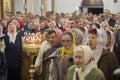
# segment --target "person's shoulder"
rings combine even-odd
[[[76,66],[75,65],[71,65],[73,66],[69,67],[68,71],[75,71]]]
[[[103,52],[102,56],[105,56],[111,59],[114,57],[116,57],[115,53],[113,52],[108,51],[104,49],[103,48]]]
[[[114,52],[106,51],[108,50],[103,49],[103,50],[102,54],[103,53],[102,55],[106,56],[104,55],[109,56],[114,55]]]
[[[90,71],[96,75],[103,75],[103,72],[98,68],[94,68]]]
[[[120,33],[120,29],[119,30],[118,28],[117,33]]]
[[[110,18],[110,20],[115,22],[116,21],[112,18]]]
[[[94,80],[105,80],[105,77],[103,72],[98,68],[93,68],[90,73],[89,73],[87,78],[92,78],[90,79],[94,78]]]
[[[46,40],[42,42],[41,45],[48,44],[50,43]]]
[[[61,48],[57,48],[56,51],[51,55],[56,55],[60,57],[61,55],[62,49]]]

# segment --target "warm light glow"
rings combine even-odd
[[[42,43],[45,39],[45,38],[44,34],[36,33],[37,34],[33,33],[30,34],[24,33],[25,37],[24,35],[23,40],[24,43],[22,44],[31,44],[32,45],[37,44],[41,44],[41,41]]]

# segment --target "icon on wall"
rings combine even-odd
[[[3,4],[4,8],[3,6],[4,10],[4,18],[10,11],[11,13],[11,0],[4,0]]]

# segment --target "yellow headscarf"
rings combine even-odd
[[[64,58],[66,56],[64,55],[71,56],[73,55],[74,48],[77,46],[73,43],[70,49],[64,49],[66,48],[62,47],[62,52],[61,57]]]

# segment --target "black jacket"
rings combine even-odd
[[[4,52],[3,54],[0,50],[0,76],[5,75],[6,69],[6,62]]]
[[[22,36],[20,32],[16,35],[16,38],[15,43],[11,43],[9,40],[9,36],[8,35],[4,36],[4,40],[5,44],[6,48],[5,46],[5,53],[7,65],[7,67],[21,67],[22,65]]]
[[[108,22],[109,25],[113,27],[114,27],[116,21],[114,19],[110,18]],[[105,19],[102,20],[105,21]]]

